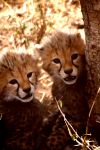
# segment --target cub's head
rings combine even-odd
[[[37,82],[38,69],[37,65],[37,61],[34,59],[32,54],[29,54],[29,52],[25,52],[21,53],[17,51],[18,52],[12,51],[8,51],[3,54],[3,52],[0,53],[0,100],[8,102],[16,100],[23,102],[29,102],[33,100],[35,87]]]
[[[58,31],[57,31],[52,34],[46,37],[44,37],[40,44],[35,47],[38,49],[38,50],[43,61],[43,66],[44,70],[46,70],[53,78],[58,77],[62,79],[66,84],[71,85],[75,83],[80,75],[84,63],[84,47],[85,45],[83,40],[81,37],[80,33],[69,34],[64,32]]]

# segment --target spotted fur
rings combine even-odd
[[[88,104],[86,100],[85,93],[85,85],[87,78],[87,76],[85,67],[86,61],[85,63],[85,58],[84,51],[85,45],[84,41],[79,33],[76,33],[70,34],[66,32],[59,31],[55,31],[55,32],[48,36],[43,38],[43,39],[40,44],[40,45],[37,46],[37,50],[38,50],[43,62],[43,66],[44,70],[48,72],[52,78],[53,80],[52,92],[53,98],[59,101],[60,99],[62,102],[62,111],[65,113],[68,120],[78,133],[81,135],[85,133],[85,129],[87,120],[88,112]],[[49,148],[46,149],[55,150],[62,150],[65,146],[69,146],[68,145],[67,143],[71,140],[72,142],[72,140],[68,132],[68,130],[60,114],[57,118],[56,120],[52,122],[51,133],[47,136],[46,143],[45,145]]]
[[[7,50],[6,52],[1,52],[0,61],[0,113],[2,116],[0,123],[0,136],[2,133],[2,138],[1,136],[2,142],[0,139],[0,149],[7,150],[31,150],[35,149],[36,142],[40,129],[43,117],[42,105],[34,96],[34,94],[37,82],[38,73],[39,73],[37,65],[37,59],[36,61],[32,52],[32,54],[28,51],[23,51],[22,53],[19,51],[11,51]]]

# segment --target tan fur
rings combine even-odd
[[[0,140],[0,147],[2,144],[2,148],[6,150],[32,150],[35,148],[36,142],[37,137],[39,132],[42,121],[43,114],[42,107],[41,103],[34,97],[34,94],[37,82],[38,73],[37,60],[34,59],[33,53],[31,54],[27,51],[21,53],[17,50],[18,51],[8,51],[3,54],[3,52],[1,52],[0,61],[0,114],[2,114],[2,118],[0,122],[0,128],[2,123],[2,129],[0,129],[0,136],[2,131],[3,138],[2,136],[2,143]]]
[[[78,77],[81,71],[82,65],[82,61],[81,57],[85,56],[84,55],[84,49],[85,45],[84,42],[79,33],[73,34],[69,34],[64,32],[58,31],[57,31],[52,34],[44,38],[41,42],[38,49],[43,61],[43,67],[49,74],[53,76],[53,79],[56,76],[58,76],[64,80],[65,82],[67,82],[63,79],[67,77],[66,73],[63,71],[66,71],[72,69],[73,69],[72,74],[72,76],[74,76]],[[72,60],[73,54],[78,54],[78,57],[76,59]],[[57,64],[52,61],[55,59],[59,59],[60,61],[60,63],[57,63]]]
[[[63,105],[62,109],[64,113],[65,113],[67,118],[72,125],[79,134],[84,134],[87,119],[88,113],[88,106],[85,95],[85,85],[87,77],[86,76],[85,61],[85,57],[84,52],[85,44],[79,33],[69,34],[61,31],[57,31],[44,38],[38,46],[37,48],[43,61],[43,68],[52,76],[53,80],[52,92],[53,96],[54,99],[61,100]],[[65,125],[59,125],[62,121],[62,117],[58,117],[57,120],[59,121],[55,122],[55,124],[53,120],[53,126],[51,132],[48,137],[46,145],[52,150],[56,150],[56,147],[58,150],[62,150],[67,143],[67,141],[71,140],[70,136],[69,136],[68,132],[65,132]],[[54,130],[55,128],[56,126],[56,131]],[[59,138],[60,135],[60,140]]]
[[[28,79],[27,75],[32,72],[32,77],[31,81],[34,86],[34,89],[36,85],[38,72],[37,61],[32,58],[32,57],[29,53],[25,54],[26,53],[19,54],[15,52],[6,52],[6,54],[3,54],[2,58],[1,56],[0,65],[0,80],[1,78],[0,85],[0,93],[4,93],[4,89],[6,94],[7,92],[7,95],[9,91],[10,95],[12,91],[12,94],[17,95],[15,96],[19,95],[18,91],[16,90],[17,88],[16,89],[17,84],[10,84],[9,82],[14,79],[15,80],[18,82],[18,86],[23,90],[31,87],[30,80],[31,79]],[[2,56],[2,53],[1,54]]]

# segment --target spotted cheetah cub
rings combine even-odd
[[[58,100],[62,100],[63,107],[62,108],[63,111],[66,115],[70,122],[78,132],[79,133],[83,133],[83,131],[86,125],[87,116],[88,112],[88,104],[87,104],[84,92],[85,92],[86,75],[85,64],[85,58],[84,51],[85,45],[84,41],[81,36],[80,33],[76,33],[70,34],[66,32],[60,31],[56,31],[54,32],[48,36],[44,37],[41,42],[37,47],[37,49],[41,57],[43,62],[43,69],[49,73],[53,80],[52,93],[55,100],[55,98]],[[49,136],[47,140],[47,145],[50,149],[54,150],[57,148],[56,147],[60,150],[65,145],[64,141],[68,141],[67,140],[69,136],[67,131],[66,134],[64,130],[64,132],[60,133],[61,129],[63,130],[63,124],[62,127],[59,127],[59,129],[56,128],[56,131],[54,131],[55,127],[53,127],[52,132]],[[60,134],[62,135],[62,140],[58,138]],[[55,138],[56,136],[56,140],[51,140]],[[56,121],[56,122],[60,122],[61,121]],[[56,125],[53,126],[57,126],[57,124],[55,123]],[[62,147],[59,147],[59,145],[62,146]]]
[[[34,94],[37,82],[38,73],[39,73],[37,65],[37,60],[35,60],[34,56],[31,56],[34,54],[27,51],[23,51],[21,54],[20,51],[11,51],[7,50],[6,52],[0,52],[0,112],[1,116],[0,125],[0,149],[9,150],[34,150],[36,141],[40,128],[42,120],[43,115],[42,110],[42,106],[40,102],[34,97]]]

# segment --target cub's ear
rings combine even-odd
[[[40,44],[37,44],[36,43],[35,48],[40,54],[44,49],[44,47]]]
[[[83,40],[84,44],[86,44],[85,38],[85,34],[83,30],[81,31],[79,31],[76,36],[77,36],[77,39],[79,39]]]
[[[76,34],[77,38],[81,38],[81,34],[79,32]]]

